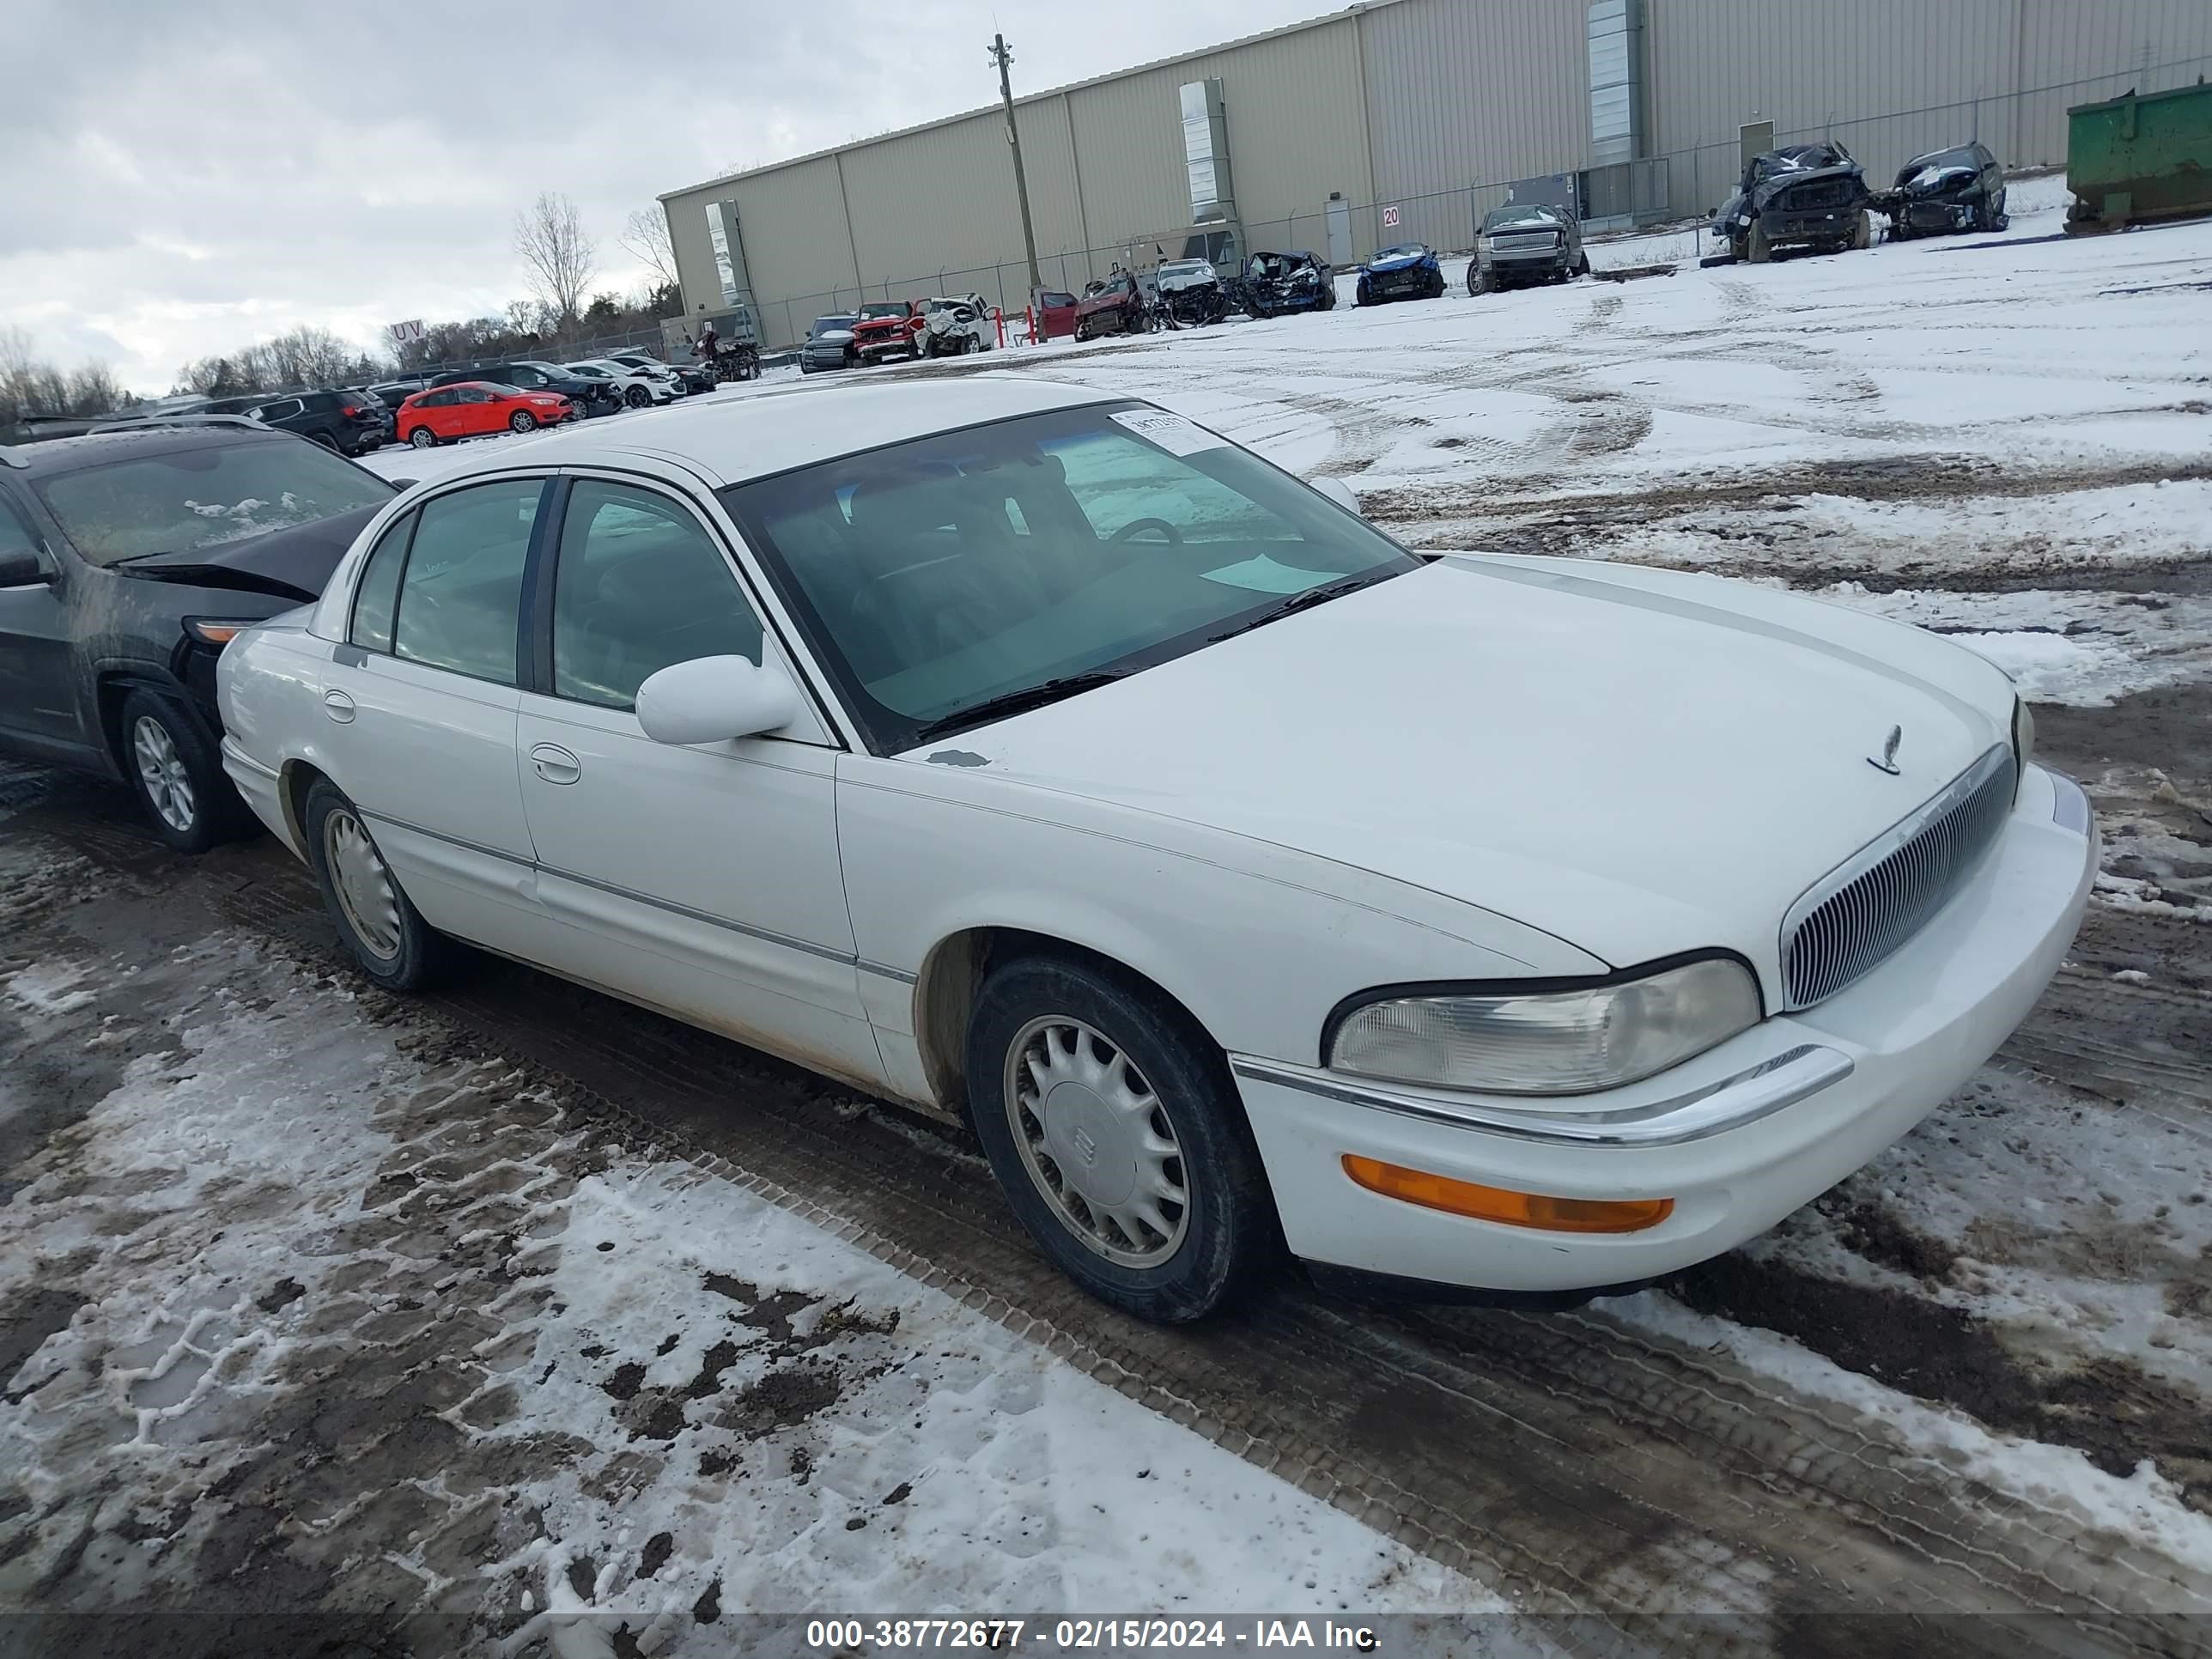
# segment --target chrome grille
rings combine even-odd
[[[1559,232],[1548,229],[1532,232],[1494,234],[1491,240],[1493,251],[1499,253],[1515,253],[1552,251],[1559,246]]]
[[[1872,969],[1917,932],[1949,898],[1998,834],[2012,805],[2016,780],[2014,757],[2008,746],[1996,747],[1944,791],[1799,897],[1784,921],[1781,941],[1788,1009],[1802,1009],[1836,994]]]

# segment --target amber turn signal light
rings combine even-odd
[[[1672,1214],[1672,1198],[1607,1200],[1553,1197],[1467,1182],[1350,1153],[1340,1160],[1346,1172],[1356,1184],[1387,1197],[1444,1212],[1520,1227],[1583,1234],[1630,1233],[1656,1226]]]

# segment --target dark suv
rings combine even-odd
[[[1870,197],[1860,166],[1843,145],[1830,142],[1784,147],[1756,156],[1746,165],[1737,192],[1714,211],[1714,228],[1727,241],[1737,259],[1765,264],[1780,250],[1802,249],[1826,252],[1867,248],[1871,244]]]
[[[0,452],[0,753],[96,772],[134,787],[165,842],[191,852],[251,828],[253,821],[221,769],[214,666],[222,647],[241,628],[318,598],[342,554],[400,486],[288,433],[219,416],[143,423]]]
[[[530,392],[541,392],[565,396],[587,416],[614,412],[624,407],[621,395],[610,382],[588,380],[559,366],[540,361],[507,361],[481,364],[435,375],[428,384],[434,387],[465,382],[484,381]]]
[[[264,424],[301,436],[350,458],[380,447],[391,436],[388,413],[376,398],[360,390],[258,393],[213,400],[205,412],[242,414],[261,421]]]

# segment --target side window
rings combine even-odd
[[[14,507],[3,499],[0,499],[0,556],[28,553],[37,556],[40,543]]]
[[[422,507],[400,588],[393,647],[397,656],[501,684],[514,684],[522,582],[527,550],[543,486],[538,479],[483,484],[436,498]]]
[[[632,708],[638,686],[653,673],[671,665],[708,656],[739,654],[757,664],[763,658],[763,629],[718,547],[688,510],[665,496],[630,486],[586,480],[574,485],[563,526],[556,572],[553,617],[553,690],[561,697],[620,708]]]
[[[356,589],[349,638],[354,645],[380,653],[392,651],[392,627],[401,572],[416,516],[412,513],[404,514],[388,527],[370,554]]]

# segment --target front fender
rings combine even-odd
[[[1604,965],[1576,947],[1499,915],[1325,859],[1119,805],[1069,797],[972,769],[853,756],[840,761],[836,816],[851,920],[869,991],[871,1018],[893,1032],[913,1035],[912,997],[901,982],[920,974],[943,941],[976,928],[1014,928],[1087,948],[1144,975],[1180,1001],[1223,1048],[1305,1065],[1318,1063],[1322,1023],[1346,995],[1385,982],[1603,973]]]

